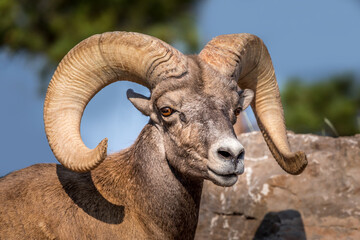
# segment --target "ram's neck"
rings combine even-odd
[[[127,149],[119,153],[112,155],[92,173],[93,180],[101,193],[110,201],[116,204],[125,205],[125,212],[131,212],[137,219],[144,229],[148,234],[165,238],[176,238],[181,236],[181,239],[192,239],[195,233],[197,222],[203,181],[198,179],[195,180],[186,178],[171,168],[166,160],[164,150],[162,146],[162,137],[157,128],[148,123],[143,130],[134,145]]]

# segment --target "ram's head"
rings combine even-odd
[[[291,153],[287,138],[279,92],[270,57],[265,46],[259,38],[249,34],[222,35],[209,42],[198,56],[186,56],[162,41],[142,34],[115,32],[93,36],[77,45],[61,62],[50,84],[46,98],[44,114],[46,132],[51,147],[58,160],[65,166],[75,171],[89,171],[101,163],[106,157],[107,139],[103,140],[94,150],[87,149],[80,137],[80,121],[85,107],[92,97],[106,85],[119,80],[129,80],[143,85],[149,88],[152,94],[149,98],[129,90],[127,96],[136,108],[151,119],[150,124],[156,126],[162,137],[158,143],[164,151],[165,158],[173,169],[189,177],[199,177],[211,180],[218,185],[230,186],[236,182],[237,176],[243,172],[244,149],[236,137],[233,128],[237,115],[251,103],[261,131],[275,159],[284,170],[292,174],[300,174],[307,164],[304,152]]]

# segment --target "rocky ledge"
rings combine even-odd
[[[289,133],[288,137],[293,151],[302,150],[307,154],[309,164],[303,173],[298,176],[292,176],[286,173],[277,165],[259,132],[254,132],[238,135],[246,150],[245,159],[245,172],[234,186],[227,188],[220,187],[206,181],[203,193],[196,239],[294,239],[299,240],[312,239],[360,239],[360,134],[350,137],[332,138],[306,134],[302,135]]]

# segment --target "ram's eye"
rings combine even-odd
[[[172,108],[168,107],[164,107],[160,109],[160,111],[162,115],[162,116],[167,117],[171,115],[174,111]]]
[[[237,116],[241,113],[242,109],[240,106],[238,109],[237,107],[234,111],[234,114]]]

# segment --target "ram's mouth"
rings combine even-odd
[[[238,176],[237,174],[233,173],[229,174],[225,174],[219,173],[212,169],[208,167],[208,169],[209,179],[215,184],[220,186],[229,187],[233,185],[237,182]]]

